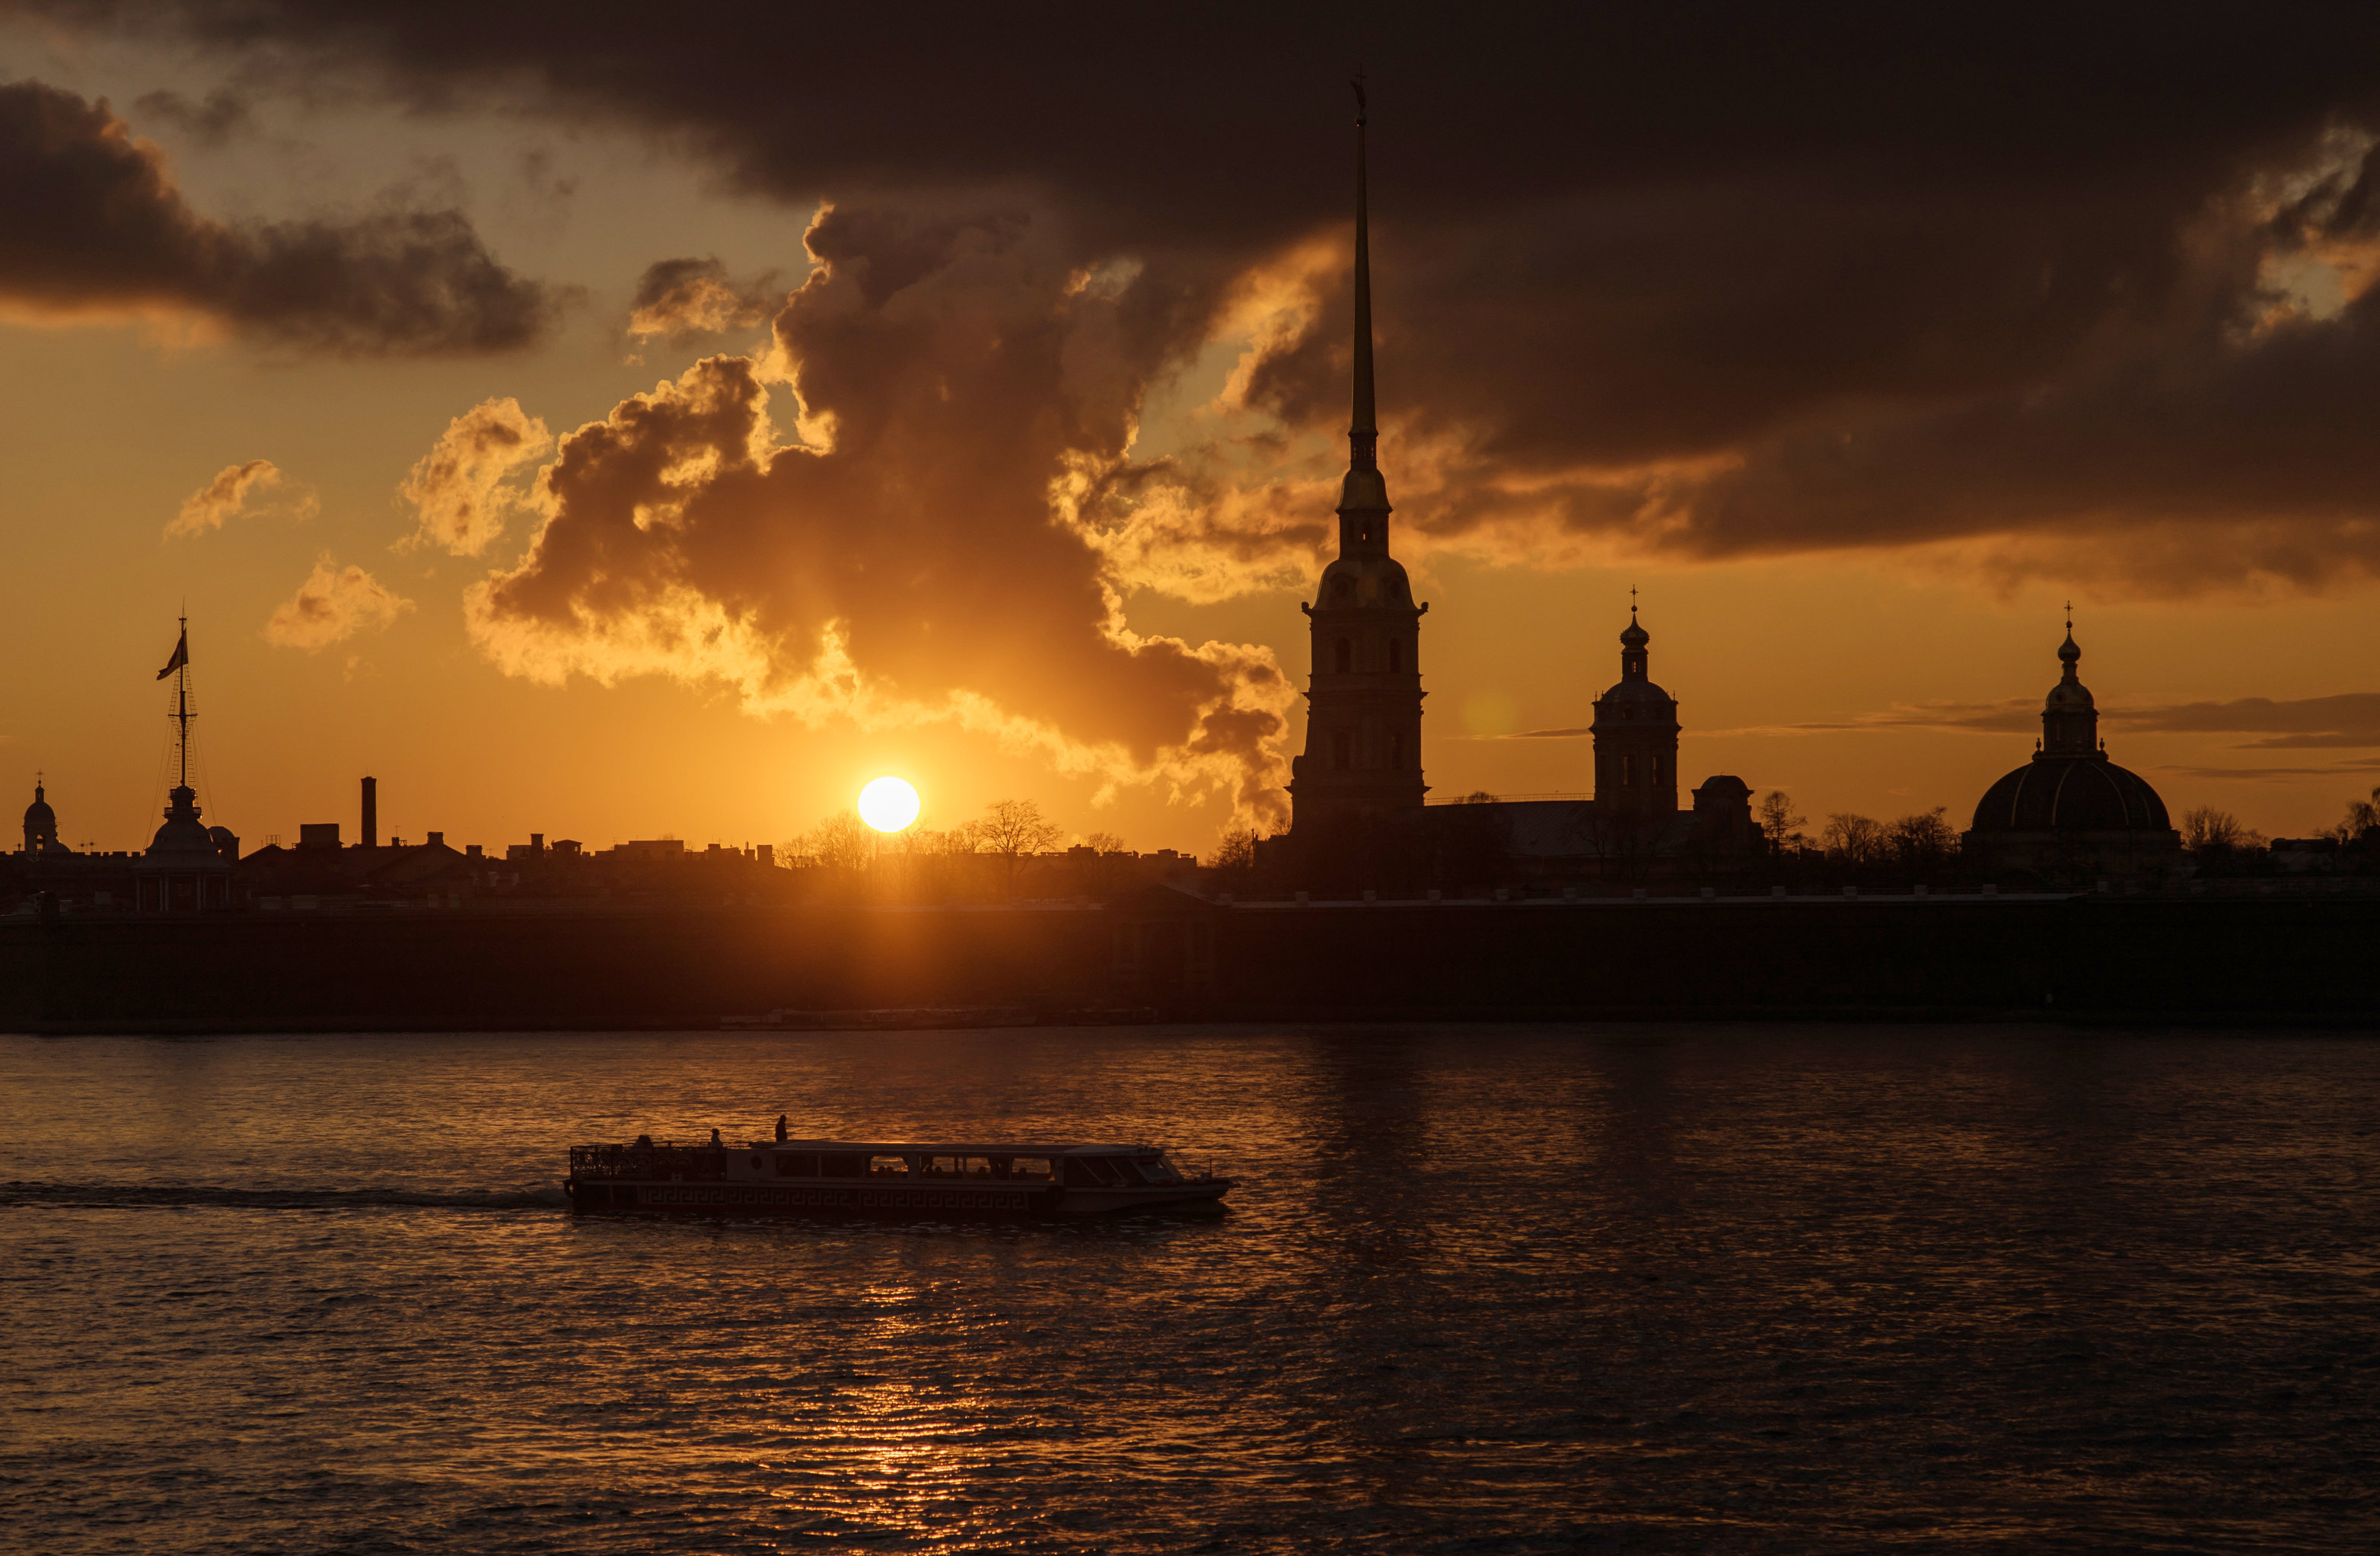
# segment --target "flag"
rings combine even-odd
[[[188,663],[187,638],[187,627],[184,627],[176,648],[166,664],[157,675],[156,679],[163,680]]]

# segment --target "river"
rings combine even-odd
[[[2339,1035],[1684,1026],[0,1039],[0,1548],[35,1551],[1628,1551],[1912,1549],[2369,1551],[2380,1512],[2380,1042]],[[1154,1138],[1240,1181],[1223,1216],[1020,1225],[575,1220],[557,1187],[569,1143],[653,1135],[764,1137],[780,1112],[820,1137]]]

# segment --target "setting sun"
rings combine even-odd
[[[915,822],[920,811],[920,798],[915,787],[900,777],[885,776],[874,780],[864,786],[856,801],[859,814],[868,826],[880,832],[890,833],[901,832]]]

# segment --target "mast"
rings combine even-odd
[[[188,740],[190,714],[188,706],[189,666],[185,653],[177,669],[176,721],[177,727],[177,789],[188,789]],[[187,647],[187,614],[178,618],[181,630],[180,643]]]

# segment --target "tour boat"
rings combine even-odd
[[[854,1214],[915,1217],[977,1216],[1072,1216],[1174,1207],[1214,1207],[1234,1184],[1208,1173],[1189,1177],[1169,1162],[1164,1149],[1150,1145],[1026,1143],[873,1143],[815,1138],[722,1143],[714,1133],[712,1143],[687,1145],[639,1137],[635,1143],[572,1146],[565,1190],[576,1212],[758,1217]]]

